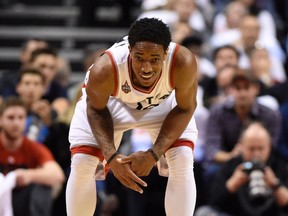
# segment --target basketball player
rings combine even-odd
[[[67,212],[69,216],[92,216],[95,210],[96,202],[96,196],[95,177],[104,177],[94,172],[103,164],[109,165],[115,177],[125,186],[139,193],[143,193],[143,187],[149,186],[139,177],[147,176],[156,162],[164,155],[168,164],[168,182],[165,199],[165,208],[167,216],[192,216],[195,208],[196,192],[193,169],[193,148],[198,134],[193,115],[196,107],[196,92],[197,86],[196,75],[197,67],[195,58],[189,50],[170,41],[171,35],[168,27],[160,20],[153,18],[143,18],[132,24],[128,36],[121,41],[116,43],[103,54],[88,71],[83,86],[83,95],[76,107],[73,119],[71,123],[69,138],[72,156],[71,171],[66,192]],[[140,128],[148,130],[155,145],[146,151],[136,152],[128,156],[117,153],[123,132],[132,128]],[[158,170],[163,174],[167,173],[163,170]]]

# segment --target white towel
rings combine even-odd
[[[1,172],[0,175],[0,215],[3,216],[13,216],[12,199],[12,191],[13,189],[16,185],[16,176],[15,172],[11,172],[4,176]]]

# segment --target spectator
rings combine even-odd
[[[22,67],[27,67],[29,63],[31,56],[31,55],[35,50],[44,48],[48,48],[49,46],[48,42],[42,39],[32,38],[33,39],[28,39],[24,44],[21,51],[20,56],[20,60]]]
[[[218,71],[216,77],[212,80],[216,80],[215,81],[214,85],[216,92],[210,92],[213,94],[210,94],[209,98],[206,98],[207,101],[205,101],[209,104],[209,108],[210,107],[218,103],[221,103],[228,99],[227,98],[231,96],[231,83],[234,76],[237,72],[240,69],[236,66],[230,65],[225,65]]]
[[[222,164],[241,152],[237,143],[237,142],[242,131],[249,123],[256,120],[263,123],[271,134],[273,147],[275,147],[278,140],[281,127],[280,113],[265,106],[259,103],[257,99],[257,96],[259,92],[259,85],[258,81],[251,73],[247,73],[247,71],[242,70],[238,70],[232,79],[231,92],[232,97],[227,99],[224,103],[213,105],[210,110],[210,117],[209,117],[206,129],[206,138],[204,143],[205,155],[206,160],[210,162],[206,169],[207,178],[213,177],[215,171]]]
[[[45,40],[33,38],[25,41],[21,49],[21,51],[19,57],[19,63],[18,67],[20,68],[24,68],[28,66],[29,61],[31,57],[31,53],[37,49],[41,48],[45,48],[48,47],[48,43]],[[0,97],[6,98],[7,97],[16,94],[15,89],[17,82],[16,73],[17,75],[18,71],[8,71],[2,75],[0,79]]]
[[[228,65],[239,66],[239,63],[240,53],[236,46],[231,45],[227,44],[229,45],[225,45],[215,48],[215,49],[212,56],[213,62],[217,71],[223,67],[223,66]]]
[[[231,89],[233,98],[230,98],[223,103],[211,107],[210,112],[210,116],[206,130],[209,132],[206,137],[205,145],[208,151],[206,156],[210,159],[220,163],[226,161],[232,157],[235,152],[232,151],[236,144],[243,127],[253,120],[257,120],[266,125],[269,129],[269,131],[272,135],[272,140],[273,146],[275,146],[279,137],[280,125],[280,113],[272,110],[258,103],[256,99],[259,91],[259,85],[257,79],[246,71],[239,69],[232,79]],[[223,124],[223,120],[227,120],[227,124]]]
[[[261,27],[260,34],[261,36],[259,37],[276,37],[276,25],[273,17],[271,11],[265,9],[264,5],[265,3],[261,7],[257,2],[257,0],[236,0],[243,4],[247,10],[249,14],[256,16],[258,20]],[[267,0],[266,1],[266,5],[267,4]]]
[[[69,87],[71,74],[71,66],[69,60],[66,59],[62,57],[58,56],[57,61],[57,70],[55,75],[54,80],[58,83],[65,89],[67,89]]]
[[[277,83],[278,83],[282,82],[281,78],[276,77],[277,73],[278,72],[271,73],[274,69],[270,67],[272,67],[272,63],[269,54],[268,50],[264,48],[256,48],[256,47],[250,51],[249,56],[251,71],[260,81],[264,88],[268,88],[275,85]]]
[[[226,36],[221,34],[213,35],[211,38],[211,44],[212,48],[227,44],[233,44],[239,49],[240,53],[240,57],[239,66],[242,68],[249,69],[250,67],[248,55],[250,51],[256,47],[267,48],[272,64],[273,71],[272,69],[271,74],[277,73],[278,80],[285,81],[286,77],[283,64],[285,60],[285,54],[276,38],[277,37],[261,36],[259,31],[261,30],[259,22],[256,16],[252,15],[245,15],[242,19],[238,30],[236,34]]]
[[[64,179],[64,175],[61,169],[54,159],[51,153],[45,146],[30,140],[26,137],[22,135],[25,129],[26,117],[26,111],[25,104],[17,98],[12,97],[6,99],[0,109],[2,129],[0,137],[0,172],[4,175],[15,175],[15,188],[12,193],[13,202],[12,203],[14,216],[31,215],[50,215],[50,212],[53,198],[56,197]],[[2,198],[0,196],[0,202],[5,200],[5,193]],[[1,183],[0,190],[2,185]]]
[[[154,17],[160,19],[170,27],[171,29],[172,35],[173,33],[173,28],[175,28],[178,24],[179,23],[188,23],[188,24],[193,31],[204,33],[207,29],[206,25],[205,20],[200,10],[198,10],[195,0],[172,0],[167,2],[166,7],[159,9],[147,11],[145,11],[137,18],[140,19],[145,17],[150,18]]]
[[[259,21],[260,26],[261,30],[260,31],[261,37],[266,36],[272,37],[276,37],[276,25],[273,18],[271,13],[267,10],[260,8],[256,5],[256,0],[236,0],[228,3],[224,9],[224,12],[219,13],[215,16],[214,25],[214,33],[218,33],[227,31],[239,28],[239,25],[244,15],[249,14],[256,16]]]
[[[67,94],[67,90],[65,89],[58,83],[54,80],[57,70],[57,54],[53,49],[49,48],[44,48],[42,49],[38,49],[36,50],[31,54],[31,58],[28,66],[39,70],[45,77],[45,93],[43,97],[43,99],[47,99],[52,105],[53,108],[59,116],[61,114],[68,108],[69,103]]]
[[[221,85],[217,79],[222,78],[223,78],[220,73],[222,73],[220,71],[226,66],[233,70],[233,68],[237,67],[239,63],[239,60],[240,54],[236,47],[235,47],[231,45],[225,45],[215,49],[212,56],[213,62],[216,70],[215,75],[208,77],[210,76],[205,76],[199,83],[199,85],[203,87],[204,93],[204,94],[203,98],[205,107],[209,108],[213,103],[212,97],[213,98],[219,96],[220,91],[221,87],[217,85],[219,84],[218,83]],[[225,82],[227,87],[227,82],[229,79],[227,80],[227,77],[224,77],[227,81],[223,82],[224,81],[220,81],[224,88],[224,84]]]
[[[26,68],[28,69],[24,69],[20,72],[19,79],[16,89],[20,99],[25,103],[28,114],[26,123],[26,127],[24,133],[29,139],[42,143],[44,143],[49,133],[49,128],[52,124],[55,119],[53,119],[53,113],[51,105],[47,100],[43,100],[42,97],[45,92],[45,78],[43,74],[39,71],[31,68]]]
[[[283,68],[283,64],[285,60],[285,54],[276,38],[277,37],[270,37],[267,35],[261,37],[260,32],[261,30],[259,22],[255,16],[251,15],[246,15],[242,20],[240,26],[240,34],[241,34],[240,38],[236,39],[234,43],[238,48],[242,50],[242,56],[241,54],[240,64],[242,64],[242,67],[247,68],[250,66],[247,60],[247,56],[251,50],[255,47],[263,47],[267,49],[272,62],[273,67],[274,67],[270,74],[277,72],[278,74],[279,80],[284,81],[285,79],[285,73]]]
[[[233,31],[239,27],[241,20],[245,14],[249,13],[248,12],[244,4],[239,1],[232,1],[227,4],[222,12],[216,14],[213,24],[213,34],[217,34],[225,32]]]
[[[261,124],[257,122],[253,122],[244,131],[240,137],[238,144],[241,149],[241,154],[232,158],[224,164],[212,183],[212,191],[208,206],[201,207],[194,215],[201,216],[213,215],[218,216],[223,215],[244,216],[256,216],[287,215],[288,211],[288,178],[287,165],[273,152],[272,143],[272,138],[269,131]]]

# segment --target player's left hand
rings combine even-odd
[[[134,173],[139,176],[148,176],[152,168],[155,164],[155,160],[149,151],[140,151],[138,152],[132,153],[132,154],[126,157],[118,158],[116,159],[121,163],[129,163],[131,164],[131,168]]]

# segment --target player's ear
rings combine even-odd
[[[130,47],[132,46],[128,45],[129,52],[131,53],[132,48]]]
[[[165,58],[166,58],[168,51],[168,47],[164,52]]]

